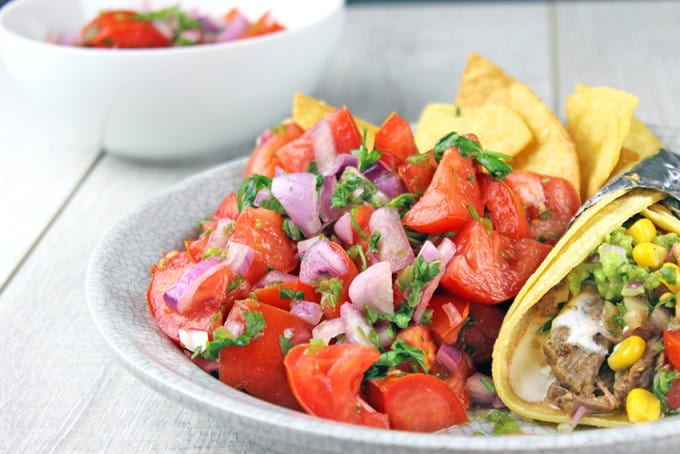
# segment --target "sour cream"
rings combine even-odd
[[[570,345],[576,345],[587,351],[602,354],[607,354],[607,349],[595,342],[595,336],[605,332],[605,328],[600,317],[592,315],[588,313],[589,305],[590,300],[595,297],[592,293],[587,292],[583,292],[569,300],[559,315],[552,321],[552,328],[555,329],[563,326],[568,328],[569,334],[567,341]]]

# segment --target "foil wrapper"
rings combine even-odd
[[[671,197],[666,204],[668,208],[680,217],[680,155],[662,148],[658,153],[640,162],[629,171],[622,174],[595,194],[595,195],[585,202],[574,217],[574,219],[609,193],[622,189],[643,188],[659,190],[664,192]]]

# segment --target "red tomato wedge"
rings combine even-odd
[[[551,249],[550,245],[544,244],[529,238],[512,239],[494,231],[488,231],[485,225],[478,221],[470,221],[454,238],[456,253],[448,265],[440,282],[443,287],[454,294],[470,301],[493,304],[505,301],[515,296],[523,284],[539,265]]]
[[[282,25],[275,21],[270,12],[266,12],[255,22],[252,24],[250,26],[243,36],[243,38],[259,36],[275,32],[284,30],[285,29]]]
[[[274,211],[262,208],[246,207],[236,221],[230,241],[247,245],[254,249],[257,255],[265,265],[265,272],[267,266],[274,270],[286,272],[290,272],[296,268],[298,263],[296,246],[286,235],[283,229],[283,219],[281,215]],[[252,277],[257,280],[263,276]]]
[[[222,324],[228,301],[226,291],[227,282],[220,283],[220,279],[226,276],[219,274],[212,279],[207,279],[195,298],[201,299],[202,304],[192,304],[192,310],[185,314],[180,314],[169,308],[164,299],[165,292],[170,289],[186,270],[195,265],[191,260],[186,252],[179,252],[166,259],[162,259],[163,265],[154,264],[151,271],[152,279],[147,292],[147,300],[152,314],[161,329],[170,339],[179,344],[179,329],[190,329],[207,331],[209,333]],[[214,291],[206,290],[207,286],[219,284],[223,287]]]
[[[287,144],[299,138],[304,134],[304,130],[293,122],[280,125],[272,129],[267,137],[252,151],[244,173],[244,179],[254,174],[258,174],[270,177],[274,177],[275,169],[279,162],[276,155],[277,151]]]
[[[395,156],[403,162],[410,156],[418,154],[418,150],[415,141],[409,122],[399,117],[396,113],[392,113],[381,126],[376,134],[374,148],[382,152],[388,152]]]
[[[323,118],[329,123],[336,149],[336,154],[348,153],[360,147],[362,142],[362,136],[350,111],[346,108],[341,108],[328,114]]]
[[[529,223],[531,238],[553,245],[565,232],[569,222],[580,206],[580,201],[578,195],[572,185],[567,181],[558,177],[546,176],[527,171],[515,170],[508,175],[504,181],[517,196],[525,211]]]
[[[217,209],[214,214],[214,218],[219,219],[231,219],[235,220],[239,216],[237,196],[235,192],[227,194]]]
[[[194,263],[198,263],[202,260],[205,249],[211,235],[207,234],[202,236],[195,240],[189,240],[185,241],[185,247],[188,254],[191,259]]]
[[[355,424],[362,424],[362,415],[365,411],[359,397],[360,388],[364,373],[380,356],[380,352],[372,347],[359,344],[340,344],[318,347],[302,344],[291,348],[284,360],[289,383],[293,393],[302,407],[310,414],[337,421]]]
[[[154,25],[152,21],[136,19],[138,12],[126,10],[115,10],[102,13],[85,26],[81,33],[83,45],[88,47],[111,48],[144,48],[167,47],[171,45],[170,39],[161,33]]]
[[[530,230],[528,221],[524,210],[518,198],[505,181],[495,179],[487,175],[481,174],[478,176],[480,183],[482,201],[484,205],[489,219],[490,219],[495,230],[504,235],[514,238],[525,238],[530,236]]]
[[[403,219],[403,224],[415,230],[423,233],[434,234],[456,231],[462,227],[464,223],[473,219],[473,212],[483,216],[483,208],[479,185],[476,177],[474,164],[471,158],[465,158],[461,156],[457,149],[449,149],[444,154],[434,174],[433,179],[423,195],[405,215]]]
[[[672,381],[671,386],[669,390],[665,396],[666,403],[670,411],[671,410],[675,410],[680,409],[680,379],[676,379]]]
[[[474,365],[479,366],[491,361],[492,350],[505,315],[505,311],[498,306],[485,304],[478,304],[472,303],[469,308],[469,316],[472,321],[464,325],[460,333],[458,345],[464,352],[468,354]]]
[[[416,373],[402,375],[390,376],[386,378],[368,381],[366,388],[367,399],[370,404],[378,410],[388,415],[390,426],[394,429],[421,432],[433,432],[453,425],[465,423],[468,419],[464,406],[449,387],[440,379],[432,375]]]
[[[265,327],[260,336],[246,345],[224,347],[219,354],[219,377],[222,382],[237,389],[243,390],[254,396],[291,409],[300,408],[288,385],[283,361],[284,357],[281,347],[281,337],[285,335],[294,345],[309,341],[311,337],[311,325],[298,317],[278,308],[250,300],[246,300],[235,303],[228,317],[242,321],[242,311],[257,311],[263,314]]]
[[[454,344],[458,339],[459,333],[469,313],[470,303],[455,297],[445,292],[434,293],[429,303],[428,308],[432,310],[432,315],[430,327],[435,338],[439,343]]]
[[[414,155],[399,165],[397,170],[399,175],[406,186],[408,191],[417,195],[422,195],[430,184],[433,178],[435,172],[438,165],[434,157],[434,153],[431,150],[426,153],[418,155]]]
[[[303,292],[304,298],[303,296],[303,301],[320,302],[320,295],[316,293],[314,288],[308,285],[303,283],[298,279],[296,280],[289,282],[272,285],[263,288],[257,289],[253,291],[257,298],[257,300],[276,307],[286,310],[290,310],[292,301],[281,296],[281,290],[284,289],[296,292],[299,291]]]
[[[668,361],[676,370],[680,371],[680,330],[665,329],[663,336],[664,352]]]

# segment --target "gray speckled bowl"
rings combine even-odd
[[[680,420],[677,416],[649,424],[609,429],[582,430],[567,434],[557,434],[552,427],[522,421],[522,428],[532,436],[470,437],[473,431],[491,432],[489,425],[473,418],[471,425],[434,434],[424,434],[380,430],[332,422],[282,408],[249,396],[226,386],[194,365],[157,327],[149,312],[145,299],[150,267],[160,257],[161,251],[182,247],[182,241],[194,228],[197,220],[215,209],[225,193],[235,189],[240,181],[245,160],[239,160],[220,166],[178,184],[148,201],[129,214],[107,232],[90,260],[87,276],[87,296],[93,317],[101,333],[123,363],[134,375],[165,396],[199,412],[211,415],[253,442],[251,453],[258,446],[281,452],[298,452],[305,450],[316,452],[391,453],[437,452],[512,453],[597,453],[606,450],[610,453],[674,452],[680,444]],[[660,138],[670,148],[680,149],[680,130],[657,128]]]

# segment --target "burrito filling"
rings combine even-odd
[[[675,304],[680,295],[680,239],[676,233],[659,233],[648,218],[638,217],[610,233],[585,262],[575,268],[562,283],[545,296],[537,306],[539,324],[529,327],[535,334],[523,337],[532,339],[534,350],[541,349],[532,361],[521,360],[513,367],[522,369],[522,377],[532,376],[533,390],[518,385],[519,380],[513,380],[514,391],[526,400],[543,402],[579,419],[586,414],[602,415],[625,412],[632,422],[650,421],[680,411],[680,375],[676,369],[680,363],[680,352],[673,341],[680,336],[680,304]]]

